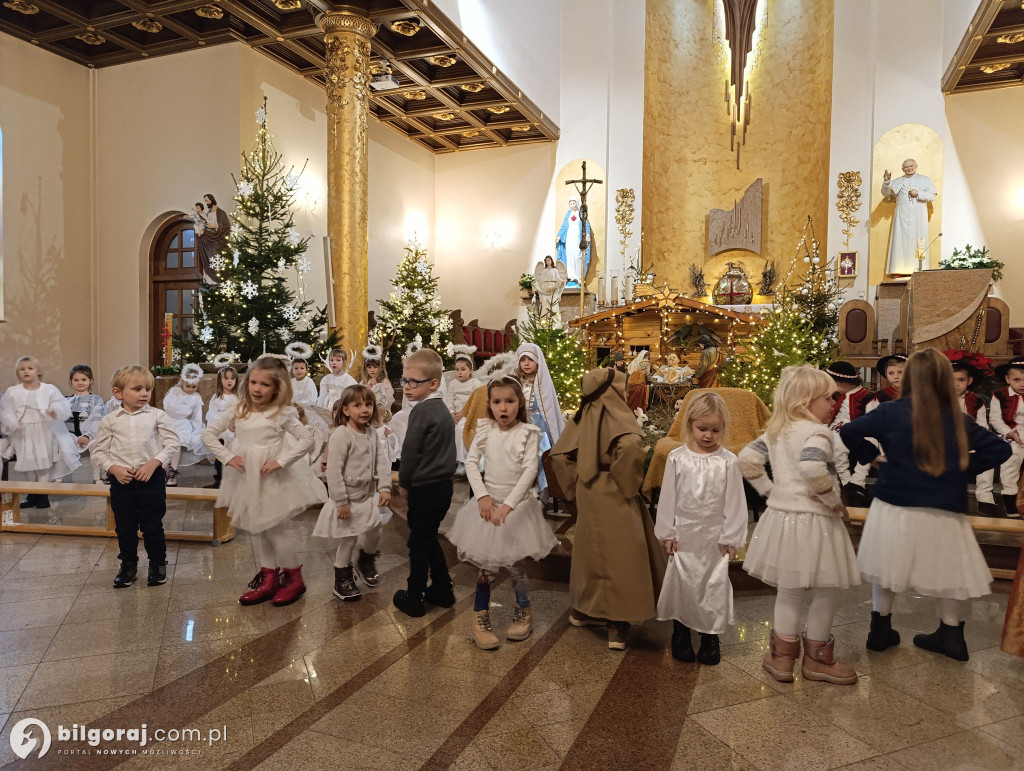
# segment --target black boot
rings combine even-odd
[[[453,583],[449,582],[445,585],[441,585],[436,583],[432,584],[426,589],[424,597],[425,601],[439,607],[450,608],[455,604],[456,600],[453,589]]]
[[[166,561],[157,563],[151,562],[149,566],[148,581],[147,586],[157,586],[165,584],[167,579],[167,563]]]
[[[420,617],[424,616],[426,612],[422,595],[418,594],[414,594],[405,590],[398,590],[393,597],[393,603],[395,607],[410,617]]]
[[[969,655],[964,638],[964,620],[956,626],[951,626],[941,622],[936,632],[927,635],[923,634],[916,635],[913,641],[916,646],[926,650],[943,654],[957,661],[969,661]]]
[[[346,602],[354,602],[363,598],[363,594],[352,577],[352,564],[350,561],[344,568],[334,567],[334,596]]]
[[[137,574],[137,562],[122,561],[119,571],[114,580],[113,588],[126,588],[131,586],[135,581]]]
[[[671,643],[671,651],[674,658],[680,661],[688,663],[694,662],[696,658],[692,645],[690,629],[677,620],[673,620],[673,633]]]
[[[867,649],[874,651],[883,651],[890,647],[898,646],[901,640],[899,633],[891,627],[891,614],[883,616],[878,611],[871,611],[871,625],[866,645]]]
[[[376,558],[380,552],[368,553],[359,548],[355,564],[355,568],[358,575],[369,588],[380,586],[381,580],[376,567]]]
[[[715,634],[708,634],[700,633],[701,644],[696,657],[698,662],[705,665],[716,665],[720,663],[721,658],[719,637]]]
[[[48,495],[36,495],[36,508],[41,509],[46,509],[50,508],[50,504],[49,500]]]
[[[1018,518],[1020,515],[1016,507],[1016,495],[1002,495],[1005,511],[1007,517]]]
[[[994,502],[984,502],[978,501],[978,512],[980,516],[995,517],[1005,517],[1005,514],[1002,513]]]
[[[34,494],[28,494],[25,499],[25,500],[20,503],[20,508],[22,509],[35,508],[37,504],[37,500],[38,496]]]

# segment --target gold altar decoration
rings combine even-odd
[[[457,60],[454,56],[444,55],[437,55],[428,57],[428,61],[438,67],[447,68],[453,66]]]
[[[343,334],[346,346],[358,349],[367,338],[368,292],[368,149],[367,124],[370,116],[369,99],[371,40],[378,26],[368,18],[349,12],[327,12],[316,18],[325,36],[328,138],[328,187],[327,228],[331,246],[331,259],[336,328]]]
[[[734,264],[729,262],[727,271],[720,277],[712,291],[712,297],[716,305],[749,305],[753,299],[753,289],[747,276],[740,264]]]
[[[993,74],[1008,69],[1012,66],[1010,62],[1003,62],[994,64],[986,65],[980,67],[981,71],[987,74]]]
[[[854,215],[861,207],[861,198],[860,187],[862,183],[861,173],[857,171],[839,172],[837,183],[838,191],[836,205],[840,220],[844,223],[843,233],[844,237],[844,248],[848,248],[853,234],[853,229],[862,221]]]
[[[87,32],[75,35],[75,38],[89,45],[98,46],[106,43],[106,38],[93,32]]]
[[[423,90],[412,90],[410,91],[403,91],[403,97],[407,100],[426,100],[426,92]]]
[[[728,77],[725,86],[725,101],[730,119],[730,149],[736,153],[736,168],[740,169],[740,147],[745,144],[751,117],[750,75],[759,58],[760,40],[764,37],[767,20],[767,0],[723,0],[714,3],[717,27],[718,23],[717,14],[720,8],[722,15],[723,36],[728,45],[729,55],[725,58],[729,63]]]
[[[884,282],[892,218],[895,208],[895,201],[881,196],[881,188],[884,171],[888,169],[896,177],[901,174],[900,166],[905,158],[914,158],[918,164],[918,172],[930,178],[934,184],[937,194],[935,201],[928,203],[929,223],[930,261],[924,265],[925,269],[939,267],[941,238],[936,239],[942,228],[944,149],[942,139],[934,129],[922,124],[902,124],[891,129],[881,136],[873,149],[871,179],[871,203],[869,251],[867,261],[868,284],[874,286]]]
[[[401,35],[408,37],[414,36],[420,30],[420,25],[418,21],[410,20],[401,20],[392,22],[390,26],[391,30]]]
[[[509,112],[510,108],[506,105],[497,106],[487,107],[486,109],[493,114],[503,114]]]
[[[379,75],[383,74],[388,67],[387,62],[377,61],[370,64],[369,71],[371,75]]]
[[[529,132],[533,127],[532,125],[528,124],[520,124],[522,125],[511,126],[510,129],[511,131],[521,133]]]
[[[1024,41],[1024,32],[1000,35],[997,39],[997,43],[1004,44],[1009,44],[1013,45]],[[1024,9],[1024,3],[1022,3],[1022,9]]]
[[[730,116],[722,109],[724,60],[708,42],[714,28],[717,3],[646,0],[642,222],[644,266],[657,264],[659,279],[678,287],[689,286],[689,266],[706,252],[706,216],[710,208],[739,198],[754,178],[764,179],[761,260],[750,260],[750,252],[729,250],[702,265],[710,286],[723,273],[728,262],[742,259],[752,275],[759,275],[765,262],[776,264],[778,276],[786,276],[803,223],[793,213],[810,213],[818,223],[827,221],[831,204],[830,139],[834,37],[834,3],[793,0],[769,0],[760,62],[747,80],[757,104],[757,118],[750,124],[742,156],[742,171],[736,169],[736,156],[722,140],[730,132]]]
[[[3,3],[4,6],[16,12],[26,15],[33,15],[38,14],[40,9],[32,3],[26,2],[23,0],[9,0]]]
[[[455,117],[454,113],[448,112],[434,113],[433,116],[434,118],[441,121],[452,121]]]
[[[296,10],[302,8],[302,0],[273,0],[274,4],[278,9],[283,11]]]
[[[478,136],[482,133],[478,130],[474,129],[460,132],[462,137],[469,138],[473,138]]]
[[[625,256],[629,241],[634,232],[629,228],[634,220],[635,191],[631,188],[623,188],[616,191],[616,215],[615,220],[620,236],[620,254],[623,259],[623,265],[625,265]]]
[[[217,20],[223,18],[224,12],[220,7],[212,4],[208,4],[195,9],[195,13],[202,18]]]

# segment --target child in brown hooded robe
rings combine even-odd
[[[644,476],[641,430],[625,402],[626,375],[613,369],[594,369],[582,377],[582,404],[551,451],[551,461],[563,491],[570,500],[575,500],[579,512],[574,542],[570,576],[571,622],[574,626],[608,626],[609,649],[624,650],[630,622],[642,622],[656,616],[656,605],[667,561],[654,533],[654,525],[640,491]]]

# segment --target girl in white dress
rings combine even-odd
[[[391,473],[387,447],[380,423],[379,405],[373,392],[365,386],[357,385],[347,389],[335,407],[334,420],[336,427],[331,435],[328,448],[326,475],[330,497],[322,509],[313,531],[314,536],[340,540],[335,559],[335,596],[344,601],[358,601],[362,595],[355,583],[352,560],[358,540],[374,533],[377,542],[382,521],[381,508],[390,504]]]
[[[194,465],[206,454],[202,439],[203,429],[202,411],[203,403],[197,388],[203,372],[196,365],[185,365],[178,383],[163,396],[162,408],[174,424],[175,430],[179,437],[180,447],[179,451],[171,460],[166,483],[168,487],[178,486],[179,469],[181,465]]]
[[[461,346],[455,346],[455,354],[454,367],[455,377],[448,385],[444,400],[456,424],[455,431],[455,438],[458,467],[457,474],[464,474],[466,455],[466,447],[464,441],[464,432],[466,420],[462,411],[469,398],[480,384],[473,376],[474,366],[473,354],[477,351],[475,346]]]
[[[381,422],[386,423],[391,421],[394,401],[394,388],[389,379],[383,360],[383,352],[380,346],[370,344],[363,351],[363,372],[360,384],[367,386],[374,394],[377,404]]]
[[[71,416],[70,406],[59,390],[51,384],[41,382],[42,371],[37,360],[29,355],[18,359],[15,372],[20,382],[6,390],[0,414],[2,433],[10,439],[10,450],[17,457],[12,469],[20,480],[44,482],[60,480],[80,465],[79,454],[74,440],[63,422]],[[29,495],[21,508],[48,508],[50,504],[47,495]]]
[[[214,396],[210,400],[207,409],[206,422],[207,426],[212,423],[224,413],[234,410],[238,402],[237,388],[239,379],[237,370],[231,366],[225,366],[218,370]],[[216,489],[220,487],[223,474],[223,465],[219,460],[215,460],[215,474],[214,483],[208,487]],[[226,430],[219,438],[221,444],[229,445],[233,437],[232,432]]]
[[[308,365],[306,360],[297,357],[292,363],[292,378],[291,383],[293,391],[293,403],[304,406],[316,406],[318,402],[318,394],[316,385],[308,375]]]
[[[734,623],[732,587],[729,578],[729,561],[746,539],[747,511],[742,478],[735,454],[720,446],[728,425],[728,410],[721,396],[711,390],[701,390],[688,400],[682,423],[681,439],[685,444],[669,453],[658,506],[655,534],[665,545],[669,560],[658,604],[658,619],[673,619],[672,656],[678,660],[713,665],[720,663],[720,644],[718,636]],[[691,629],[700,634],[701,644],[695,656],[691,642]]]
[[[240,597],[239,602],[245,606],[271,600],[276,605],[286,605],[298,599],[306,591],[296,550],[286,531],[288,521],[312,506],[323,504],[327,496],[324,487],[304,460],[313,443],[313,429],[301,423],[295,408],[290,406],[292,396],[288,369],[280,359],[265,355],[250,366],[239,387],[239,401],[234,411],[225,413],[207,427],[202,436],[205,446],[226,466],[216,505],[227,508],[233,525],[261,536],[261,570],[250,584],[251,590]],[[230,429],[235,436],[230,448],[221,445],[217,438]],[[296,441],[284,443],[285,434],[291,435]]]
[[[330,372],[320,380],[320,394],[316,405],[331,411],[344,390],[351,385],[356,385],[355,379],[347,372],[348,364],[348,355],[343,349],[335,348],[329,352],[328,361]]]
[[[72,393],[67,399],[72,416],[64,423],[73,436],[80,456],[86,453],[95,438],[101,421],[107,412],[103,398],[90,391],[95,378],[89,365],[80,364],[72,367],[69,377]],[[94,467],[94,482],[99,483],[101,479],[101,471]]]
[[[738,456],[743,475],[767,501],[767,508],[755,527],[744,562],[745,571],[778,589],[769,649],[763,658],[763,668],[778,682],[793,682],[795,662],[803,640],[802,674],[805,678],[839,684],[855,684],[858,675],[851,667],[835,662],[832,622],[840,597],[838,591],[860,583],[860,573],[844,519],[846,512],[840,498],[839,482],[833,456],[833,440],[827,425],[832,409],[835,383],[830,376],[808,365],[785,367],[773,396],[773,411],[763,436],[746,446]],[[800,622],[806,597],[810,598],[805,625]],[[773,477],[769,479],[764,467],[770,462]]]
[[[488,383],[488,418],[480,420],[466,460],[466,472],[475,496],[459,509],[447,538],[458,548],[459,559],[479,567],[471,635],[481,649],[495,649],[500,644],[492,629],[489,616],[491,585],[501,567],[512,572],[515,599],[513,622],[505,634],[509,641],[525,640],[533,630],[532,615],[525,560],[542,560],[558,543],[544,517],[536,489],[541,433],[529,420],[521,384],[516,378],[507,376]],[[482,460],[486,469],[486,482],[479,469]]]

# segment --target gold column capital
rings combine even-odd
[[[336,33],[351,32],[371,39],[378,29],[379,25],[368,18],[357,13],[346,11],[328,11],[317,16],[316,21],[326,37]]]

